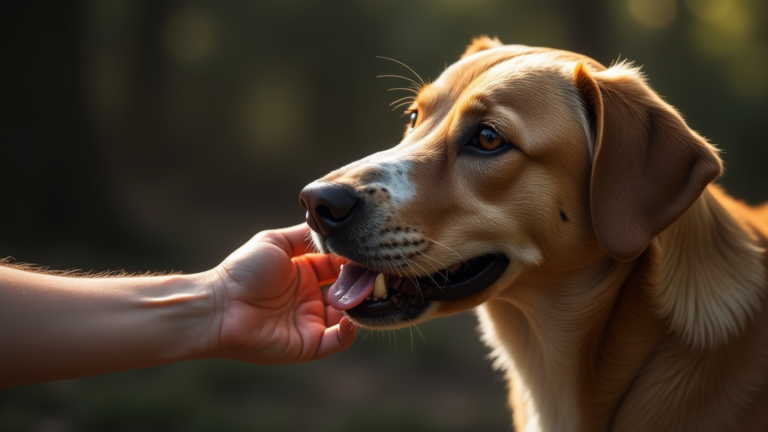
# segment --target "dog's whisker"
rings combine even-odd
[[[438,260],[429,257],[421,251],[416,248],[412,248],[415,252],[420,254],[424,256],[425,257],[429,258],[436,262],[442,266],[441,268],[435,267],[435,265],[425,261],[424,264],[428,265],[433,268],[436,272],[440,272],[442,268],[443,269],[446,267]]]
[[[406,102],[401,103],[396,106],[393,108],[392,108],[391,112],[393,112],[399,108],[403,106],[407,106],[412,104],[414,102],[410,101],[406,101]],[[406,111],[404,114],[408,114],[410,113]]]
[[[420,250],[415,248],[414,249],[415,251],[419,253],[426,258],[427,258],[435,262],[440,265],[440,267],[444,269],[444,268],[448,267],[442,261],[438,260],[435,258],[431,257]]]
[[[435,267],[436,266],[432,264],[427,262],[425,262],[423,263],[433,268],[435,272],[440,272],[441,270],[441,268]],[[421,251],[416,250],[416,252],[420,253],[425,256]]]
[[[389,274],[395,274],[395,273],[397,270],[395,266],[389,263],[385,263],[384,268],[385,266],[385,268]]]
[[[419,286],[417,278],[414,278],[406,273],[405,276],[416,286],[420,296],[423,301],[423,294],[421,291],[420,284]],[[417,271],[408,261],[402,254],[400,254],[403,259],[405,263],[413,272],[414,273],[418,273]]]
[[[414,340],[413,335],[412,326],[409,326],[410,337],[411,343],[411,351],[412,357],[414,354]]]
[[[403,257],[405,259],[409,261],[420,268],[422,271],[427,272],[427,270],[422,266],[416,262],[407,258]],[[427,275],[432,282],[439,288],[440,288],[440,284],[433,278],[431,273],[427,274]],[[441,290],[442,292],[442,287]]]
[[[420,90],[422,86],[418,83],[412,79],[405,77],[397,75],[379,75],[381,76],[377,76],[377,78],[398,78],[406,80],[410,82],[414,85],[415,85],[417,90]]]
[[[428,273],[426,269],[417,263],[407,258],[401,253],[401,257],[406,261],[411,269],[416,273],[418,273],[410,263],[412,263],[420,268],[424,272]],[[417,289],[422,301],[426,301],[423,293],[418,283],[416,283]],[[429,279],[437,286],[439,287],[439,284],[432,278],[431,274],[428,274]]]
[[[308,231],[305,235],[305,242],[309,245],[308,249],[315,253],[321,253],[320,247],[314,242],[314,238],[311,233],[311,231]]]
[[[394,101],[387,106],[391,106],[402,101],[407,100],[411,102],[415,100],[416,99],[415,96],[405,96]]]
[[[445,282],[444,284],[440,291],[444,291],[444,288],[451,282],[448,276],[447,266],[440,261],[431,257],[430,257],[421,251],[417,249],[416,250],[416,251],[426,258],[430,259],[438,263],[441,267],[441,268],[446,270],[446,271],[444,276]],[[425,262],[425,264],[428,264],[436,270],[436,272],[442,271],[433,265]]]
[[[393,265],[391,265],[392,267],[397,273],[399,277],[403,277],[403,275],[399,267],[397,267]]]
[[[385,266],[389,271],[391,275],[396,273],[398,277],[402,278],[406,278],[408,279],[416,285],[418,285],[418,284],[415,279],[413,279],[406,273],[401,272],[401,269],[394,265],[395,264],[386,263]]]
[[[407,318],[408,320],[414,328],[416,328],[417,331],[422,339],[423,342],[426,346],[426,341],[423,335],[423,334],[418,327],[413,321],[412,319],[408,318]]]
[[[386,261],[382,263],[382,266],[389,272],[393,272],[396,267],[391,263]],[[395,273],[391,273],[393,274]]]
[[[399,267],[392,265],[394,266],[392,266],[397,273],[399,277],[404,278],[402,277],[407,277],[403,271],[401,267]]]
[[[388,60],[399,64],[406,68],[418,78],[420,82],[422,88],[425,84],[426,85],[425,81],[421,78],[419,74],[417,73],[411,68],[404,63],[400,61],[388,57],[380,56],[375,57],[378,58]]]
[[[399,87],[401,88],[391,88],[386,91],[408,91],[418,95],[418,90],[416,90],[412,88],[405,88]]]
[[[467,262],[458,252],[451,248],[423,234],[420,235],[427,240],[444,248],[458,256],[461,261],[461,262],[465,263]]]

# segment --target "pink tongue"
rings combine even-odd
[[[329,305],[339,310],[345,310],[353,308],[364,301],[374,290],[375,279],[378,273],[366,269],[358,265],[350,263],[344,265],[336,282],[330,288],[328,294]]]

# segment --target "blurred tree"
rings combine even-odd
[[[612,29],[611,9],[605,7],[605,0],[584,0],[582,1],[566,1],[558,2],[564,16],[563,22],[566,23],[568,36],[562,48],[587,55],[598,61],[604,62],[614,57],[609,41]]]
[[[0,214],[1,241],[34,247],[46,242],[97,236],[109,223],[109,212],[105,204],[106,188],[100,181],[99,149],[92,136],[83,89],[83,55],[79,38],[83,15],[80,2],[33,0],[22,2],[4,2],[0,14],[3,32],[3,64],[0,71],[0,141],[2,148],[0,179],[3,185],[3,210]]]
[[[87,3],[76,1],[32,0],[23,2],[4,2],[0,8],[3,36],[2,66],[0,73],[0,181],[4,185],[0,216],[0,244],[13,247],[2,251],[24,261],[44,258],[42,264],[69,263],[73,268],[83,256],[95,256],[88,250],[111,249],[122,258],[136,252],[138,240],[144,238],[145,247],[153,243],[144,236],[135,235],[119,216],[110,198],[111,186],[108,182],[102,149],[94,134],[95,129],[86,90],[86,59],[83,41],[86,14],[83,9]],[[71,255],[71,260],[56,257]]]

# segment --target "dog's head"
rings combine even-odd
[[[308,185],[299,196],[317,246],[324,252],[336,253],[350,260],[329,295],[331,303],[360,324],[373,327],[398,327],[476,306],[507,289],[514,289],[514,278],[529,267],[573,268],[607,255],[619,260],[632,260],[642,253],[653,237],[680,216],[722,170],[714,148],[688,128],[677,113],[650,90],[636,69],[621,64],[607,69],[595,61],[571,52],[521,46],[503,46],[496,40],[483,38],[475,40],[460,61],[448,68],[435,82],[421,86],[408,111],[411,118],[401,144],[343,167]]]

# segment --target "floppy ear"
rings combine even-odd
[[[646,83],[638,69],[622,64],[594,73],[583,60],[574,68],[574,82],[584,99],[592,128],[593,148],[593,164],[590,189],[590,202],[592,219],[597,238],[610,256],[623,261],[632,260],[642,253],[653,238],[681,216],[701,194],[705,187],[722,173],[722,164],[715,148],[688,127],[675,109],[661,99]]]
[[[498,47],[503,45],[501,41],[497,37],[491,38],[485,35],[477,37],[472,40],[471,44],[467,46],[466,50],[461,57],[462,59],[477,52],[492,48]]]

